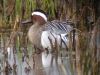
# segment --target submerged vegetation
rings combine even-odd
[[[99,23],[100,19],[100,1],[92,0],[0,0],[0,52],[2,52],[3,50],[4,56],[4,62],[8,63],[7,62],[6,60],[7,56],[7,51],[6,51],[8,47],[13,47],[13,51],[16,53],[17,50],[18,52],[18,57],[21,58],[21,57],[24,58],[24,57],[29,58],[29,51],[31,54],[32,50],[32,47],[27,38],[27,31],[29,27],[20,25],[20,21],[29,17],[31,12],[35,9],[37,8],[42,9],[46,12],[49,18],[49,20],[57,19],[61,20],[70,21],[74,23],[74,28],[75,26],[76,30],[75,32],[79,32],[79,38],[77,43],[76,41],[72,44],[70,44],[70,50],[75,51],[74,55],[69,57],[75,60],[71,60],[73,70],[75,70],[77,71],[77,75],[100,75],[100,21]],[[8,72],[6,70],[7,64],[6,66],[4,65],[5,72]],[[76,49],[74,48],[76,44],[78,44]],[[17,75],[15,71],[14,71],[13,75]],[[15,70],[16,70],[16,68],[12,68]],[[6,73],[5,74],[5,75],[9,75]],[[16,65],[12,67],[14,67],[17,65],[15,64]],[[24,51],[24,56],[23,54]],[[1,70],[0,72],[1,74]],[[75,75],[74,73],[73,75]]]

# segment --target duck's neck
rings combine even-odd
[[[43,25],[42,25],[38,22],[36,22],[29,28],[33,27],[37,29],[41,28]]]
[[[37,22],[35,22],[32,26],[38,27],[39,29],[40,25],[38,22]]]

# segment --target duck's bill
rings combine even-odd
[[[31,18],[28,19],[20,22],[23,24],[25,24],[32,23],[32,22]]]

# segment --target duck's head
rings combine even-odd
[[[43,10],[37,9],[35,10],[31,13],[31,17],[28,19],[24,21],[22,21],[22,24],[33,23],[34,24],[35,23],[39,23],[41,25],[45,24],[47,21],[47,15],[46,14]]]

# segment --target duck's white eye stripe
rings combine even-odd
[[[47,19],[46,15],[40,12],[33,12],[32,15],[38,15],[42,17],[42,19],[43,17],[46,22],[47,20]]]

